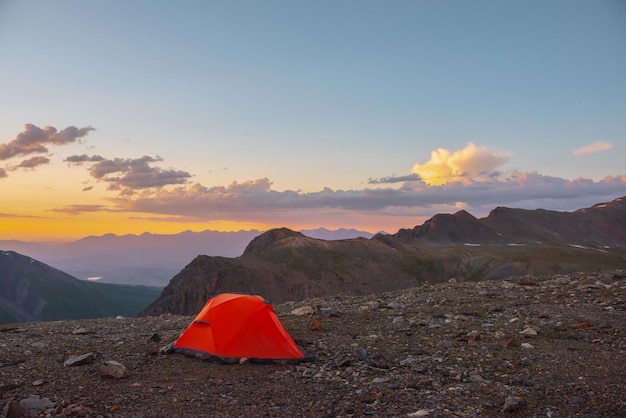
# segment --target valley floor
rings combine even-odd
[[[622,417],[626,407],[626,271],[544,277],[524,277],[477,283],[448,283],[365,297],[333,296],[274,306],[287,330],[313,359],[299,364],[220,364],[174,354],[159,354],[160,348],[180,334],[193,318],[167,315],[150,318],[89,320],[15,324],[0,326],[0,407],[5,417],[30,416],[149,417],[207,416],[223,417],[250,416],[291,417],[295,416],[458,417]],[[99,366],[111,359],[127,367],[127,377],[117,379],[103,376]],[[90,353],[85,364],[63,367],[66,359]],[[310,305],[313,315],[294,315],[294,309]]]

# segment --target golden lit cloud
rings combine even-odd
[[[613,148],[613,144],[608,142],[602,141],[598,141],[596,142],[573,151],[573,154],[577,156],[595,153],[605,151]]]
[[[580,177],[574,180],[548,176],[535,172],[500,172],[496,170],[511,157],[505,153],[496,153],[470,142],[460,150],[436,149],[423,164],[415,164],[410,173],[368,179],[377,187],[337,190],[325,186],[314,192],[273,189],[273,182],[266,177],[209,186],[189,182],[194,174],[182,170],[160,167],[163,157],[108,158],[95,154],[75,154],[63,158],[65,164],[54,167],[48,156],[30,154],[48,152],[45,146],[76,142],[92,128],[57,130],[50,128],[40,129],[30,125],[16,139],[0,145],[0,163],[4,154],[13,161],[20,157],[21,163],[0,168],[0,184],[6,185],[0,219],[0,237],[27,239],[59,239],[109,233],[176,233],[186,229],[197,230],[212,228],[220,230],[253,229],[263,230],[284,225],[291,228],[356,227],[373,231],[386,230],[391,233],[398,228],[415,225],[424,217],[465,209],[476,216],[498,205],[568,209],[584,207],[591,198],[594,204],[623,194],[626,174],[597,181]],[[80,169],[83,175],[65,175],[62,171]],[[18,168],[23,169],[12,179],[1,179]],[[602,145],[597,145],[585,149],[601,149]]]
[[[508,154],[490,152],[486,147],[478,147],[470,141],[467,146],[460,150],[452,152],[446,149],[442,148],[432,151],[430,160],[423,164],[416,164],[412,169],[412,173],[417,174],[427,184],[433,186],[438,186],[460,181],[472,179],[481,175],[492,171],[497,167],[505,163],[509,158]]]

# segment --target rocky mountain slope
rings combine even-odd
[[[449,282],[366,296],[336,295],[274,306],[287,331],[313,359],[299,364],[221,364],[175,354],[159,354],[160,348],[178,336],[194,317],[165,315],[156,317],[27,323],[0,327],[0,412],[6,417],[172,417],[176,416],[247,417],[498,417],[621,417],[626,409],[626,270],[608,272],[524,277],[478,282]],[[115,361],[118,378],[110,375]]]
[[[425,223],[410,230],[402,229],[393,236],[401,239],[414,238],[426,242],[439,244],[464,243],[495,244],[513,244],[579,245],[593,248],[626,246],[626,196],[606,203],[597,204],[590,208],[581,209],[573,212],[561,212],[538,209],[534,210],[516,209],[501,207],[494,209],[486,218],[478,219],[465,211],[460,211],[452,215],[436,215]]]
[[[437,215],[423,225],[391,235],[378,234],[371,239],[362,238],[332,241],[316,240],[285,228],[269,231],[252,240],[242,256],[234,258],[199,256],[174,277],[158,299],[143,311],[141,315],[158,315],[166,312],[187,315],[197,312],[211,295],[226,292],[257,293],[276,302],[282,302],[339,293],[361,295],[408,288],[426,282],[437,283],[455,277],[461,280],[485,280],[532,274],[568,273],[574,271],[595,271],[619,268],[626,265],[626,211],[625,200],[621,198],[614,201],[571,213],[540,210],[532,211],[501,208],[495,209],[487,218],[478,219],[464,211],[451,215]]]
[[[10,251],[0,251],[0,323],[31,321],[46,321],[67,319],[92,318],[107,316],[134,316],[158,296],[160,289],[156,288],[139,287],[96,283],[81,281],[63,272],[29,257]]]

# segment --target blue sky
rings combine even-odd
[[[176,229],[218,227],[220,221],[240,226],[355,227],[376,231],[410,227],[435,214],[465,209],[478,217],[499,206],[572,210],[626,194],[626,2],[622,1],[271,1],[60,1],[0,0],[0,115],[0,190],[8,197],[0,207],[0,221],[62,216],[69,224],[83,217],[116,213],[116,222],[141,219]],[[95,128],[63,143],[51,139],[29,140],[45,145],[45,151],[24,147],[25,139],[45,128]],[[37,195],[38,205],[28,205],[28,190]]]

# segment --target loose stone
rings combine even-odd
[[[94,360],[95,356],[94,352],[89,352],[84,354],[67,359],[64,363],[64,366],[67,367],[78,366],[90,363]]]
[[[519,343],[516,338],[511,338],[506,342],[504,346],[507,348],[512,348],[519,347]]]
[[[314,311],[313,307],[307,305],[302,307],[293,309],[291,312],[292,315],[300,316],[307,315],[311,315],[315,312]]]
[[[536,330],[534,328],[530,327],[527,327],[522,331],[519,333],[527,337],[530,337],[535,336],[538,334]]]
[[[503,413],[504,412],[511,412],[515,411],[519,409],[523,406],[523,400],[517,396],[509,395],[506,399],[502,408]]]
[[[119,362],[112,360],[108,360],[101,364],[99,367],[100,374],[105,377],[122,378],[126,377],[128,374],[127,368]]]

